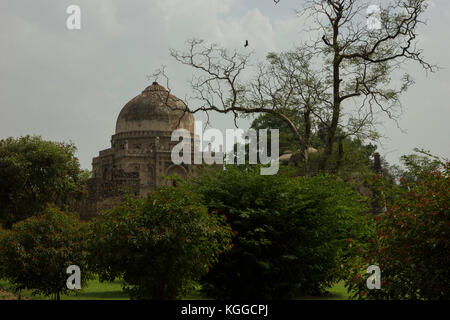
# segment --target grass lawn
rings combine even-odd
[[[116,280],[113,282],[105,282],[101,283],[97,278],[88,282],[88,286],[79,291],[74,294],[61,296],[61,300],[127,300],[129,299],[126,293],[122,292],[122,280]],[[347,300],[349,296],[343,282],[339,282],[329,289],[329,294],[318,296],[309,296],[299,297],[299,300]],[[194,291],[185,297],[186,300],[204,300],[209,299],[200,293],[200,286]],[[30,290],[24,290],[19,294],[23,297],[35,300],[45,300],[51,298],[40,295],[32,296]],[[0,279],[0,289],[7,291],[12,291],[11,286],[7,281]],[[0,300],[2,299],[2,295],[0,295]]]
[[[330,288],[328,290],[329,293],[321,296],[309,296],[299,297],[299,300],[348,300],[350,297],[345,286],[343,281],[342,281],[335,284]]]
[[[105,282],[101,283],[97,279],[89,281],[88,286],[78,291],[74,294],[68,295],[61,295],[61,300],[125,300],[129,299],[127,294],[122,291],[122,283],[120,280],[116,280],[113,282]],[[35,300],[47,300],[51,298],[40,295],[32,296],[30,290],[25,290],[21,292],[21,296]],[[6,291],[10,291],[11,285],[6,281],[0,278],[0,288],[2,288]]]

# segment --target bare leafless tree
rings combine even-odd
[[[316,30],[322,36],[308,48],[329,59],[331,67],[330,74],[332,82],[332,101],[333,110],[325,147],[325,152],[321,166],[325,168],[327,160],[332,152],[337,130],[340,123],[343,112],[342,108],[345,101],[352,98],[360,103],[359,114],[363,116],[358,118],[353,127],[357,130],[373,119],[375,108],[382,112],[390,118],[396,120],[401,106],[399,96],[413,83],[408,75],[404,75],[398,88],[394,88],[392,77],[395,72],[408,60],[416,61],[429,71],[434,71],[435,67],[426,62],[422,56],[422,51],[416,48],[417,27],[421,22],[420,17],[426,8],[426,0],[398,0],[390,1],[386,7],[380,8],[378,26],[367,27],[367,18],[364,14],[369,6],[369,2],[358,0],[307,0],[307,5],[302,12],[315,20]]]
[[[224,49],[214,44],[205,44],[204,40],[192,39],[187,41],[188,49],[185,53],[171,49],[171,54],[178,62],[192,67],[200,72],[195,74],[190,81],[190,85],[193,92],[191,112],[195,113],[201,111],[207,112],[211,111],[233,114],[235,120],[240,116],[251,115],[258,113],[268,113],[284,121],[292,131],[297,139],[302,158],[309,146],[313,123],[318,119],[324,123],[326,114],[321,106],[327,103],[327,91],[326,80],[310,68],[311,54],[301,48],[288,52],[278,54],[270,52],[267,57],[267,62],[257,64],[252,75],[249,80],[244,81],[241,76],[244,71],[251,68],[249,63],[252,53],[241,54],[234,50],[231,54]],[[305,123],[303,133],[292,116],[294,110],[297,118],[302,117]],[[166,78],[166,85],[169,86],[168,78],[164,68],[160,68],[153,76]]]
[[[419,63],[425,70],[433,72],[437,68],[426,62],[417,46],[417,29],[426,8],[426,0],[386,0],[387,5],[380,9],[377,25],[367,26],[367,12],[370,2],[363,0],[304,0],[305,5],[297,14],[313,21],[309,30],[315,39],[288,53],[270,54],[265,64],[250,65],[252,53],[229,52],[215,44],[207,44],[202,40],[195,39],[187,41],[187,51],[171,50],[171,56],[181,63],[193,68],[194,74],[190,83],[197,105],[190,105],[192,112],[211,111],[234,114],[235,118],[241,115],[260,113],[272,114],[286,122],[299,142],[300,150],[306,150],[310,143],[311,125],[319,122],[326,127],[326,139],[320,167],[325,170],[335,142],[349,135],[370,134],[377,116],[381,114],[396,121],[401,112],[400,96],[413,83],[408,74],[400,75],[401,67],[409,60]],[[305,129],[301,133],[291,117],[293,108],[304,115]],[[254,78],[243,75],[255,66]],[[160,70],[156,76],[167,76]]]

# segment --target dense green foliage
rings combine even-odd
[[[256,117],[252,122],[251,127],[256,130],[263,129],[279,129],[279,153],[281,154],[286,151],[294,151],[299,149],[298,142],[295,138],[294,134],[288,126],[286,122],[270,114],[261,114]],[[301,129],[304,129],[304,122],[302,118],[301,112],[297,111],[297,115],[294,110],[287,110],[286,113],[288,113],[293,122],[295,120],[295,125]],[[267,146],[270,147],[271,135],[270,131],[268,131],[268,141]]]
[[[344,258],[347,254],[347,238],[359,239],[364,237],[365,232],[362,214],[364,210],[359,196],[338,179],[328,175],[309,178],[302,177],[292,178],[283,175],[265,176],[260,175],[259,167],[227,167],[226,171],[210,169],[194,181],[192,188],[203,195],[210,212],[226,216],[235,234],[231,251],[222,254],[217,265],[204,277],[204,287],[208,295],[220,298],[249,298],[278,299],[291,298],[300,294],[315,294],[320,292],[342,276],[345,269]]]
[[[265,114],[257,116],[250,126],[254,129],[262,129],[279,128],[279,140],[280,154],[286,151],[290,151],[294,153],[294,158],[299,165],[301,174],[305,174],[317,172],[322,155],[324,146],[326,142],[326,131],[323,125],[318,125],[313,127],[310,133],[310,140],[311,146],[318,150],[318,152],[310,155],[307,163],[301,163],[298,154],[295,154],[299,149],[298,144],[292,131],[285,122],[270,114]],[[362,172],[366,172],[372,169],[372,156],[377,147],[370,143],[367,144],[362,140],[356,137],[345,136],[338,129],[338,133],[345,137],[339,138],[334,147],[327,164],[327,171],[332,172],[346,179],[355,171]],[[304,128],[305,122],[301,113],[295,114],[291,110],[288,114],[297,127]],[[270,140],[271,136],[269,130],[268,137],[268,146],[270,146]]]
[[[124,289],[132,299],[173,299],[178,298],[193,288],[194,283],[204,274],[217,259],[219,253],[230,247],[230,230],[219,216],[209,214],[206,207],[202,205],[199,197],[182,186],[177,187],[161,187],[147,198],[131,198],[108,212],[103,213],[91,224],[90,259],[91,266],[100,276],[100,280],[113,281],[117,276],[125,281]]]
[[[415,148],[413,154],[403,155],[400,159],[402,166],[392,165],[394,166],[389,167],[389,174],[395,179],[401,179],[412,183],[421,179],[428,173],[441,167],[445,164],[445,160],[431,154],[429,152],[422,149]]]
[[[32,290],[33,294],[40,294],[58,299],[61,293],[69,294],[66,283],[69,276],[65,270],[71,265],[78,265],[81,270],[82,285],[89,276],[86,266],[87,227],[81,223],[76,215],[62,212],[55,208],[47,208],[44,213],[26,219],[14,225],[12,229],[0,236],[0,254],[1,276],[9,281],[14,287],[16,291],[27,289]]]
[[[2,239],[7,236],[7,235],[9,231],[2,228],[0,224],[0,244],[2,243]],[[5,271],[5,267],[4,265],[0,263],[0,280],[3,276]]]
[[[365,246],[358,248],[362,258],[359,264],[354,265],[354,273],[349,283],[351,289],[355,289],[360,298],[369,299],[448,299],[450,295],[450,248],[449,244],[450,234],[450,179],[449,162],[434,170],[422,170],[413,183],[402,177],[400,187],[394,188],[395,194],[392,198],[392,204],[387,212],[374,218],[374,233]],[[380,266],[381,272],[381,290],[367,290],[365,279],[365,268],[372,264]]]
[[[78,160],[74,155],[76,148],[71,144],[46,141],[37,136],[26,136],[15,139],[11,138],[0,140],[0,223],[9,228],[16,222],[41,212],[45,209],[48,203],[55,203],[61,208],[70,203],[71,199],[81,192],[82,176]]]

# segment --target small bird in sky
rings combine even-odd
[[[246,40],[244,47],[247,47],[248,45],[248,40]]]

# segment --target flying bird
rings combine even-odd
[[[246,40],[244,47],[247,47],[248,45],[248,40]]]

